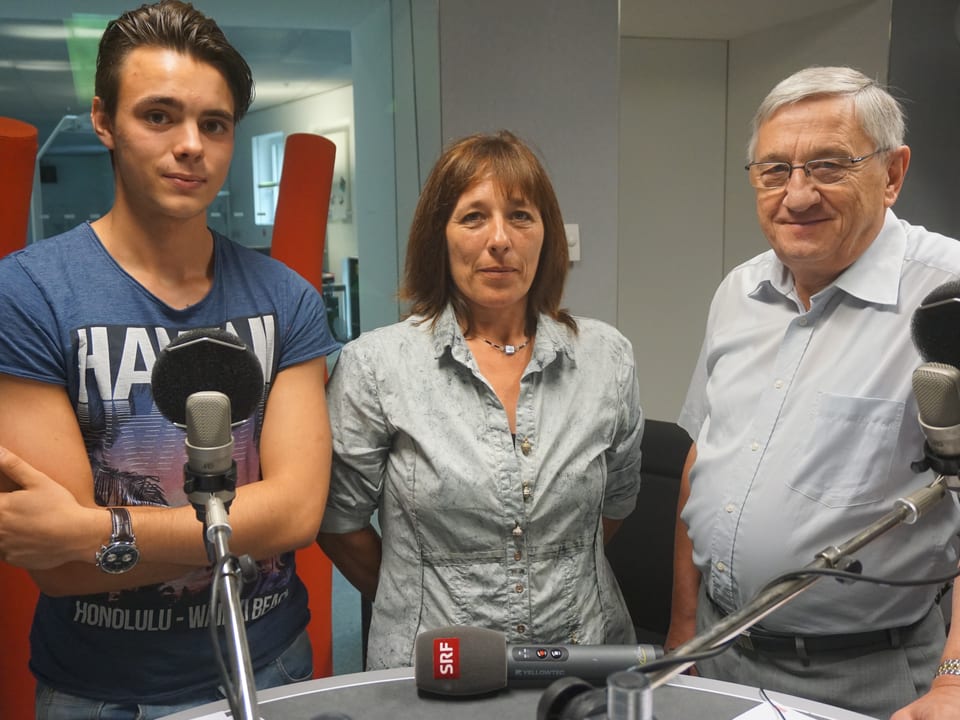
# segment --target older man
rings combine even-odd
[[[772,577],[810,563],[820,550],[844,541],[893,507],[892,501],[932,481],[929,474],[914,474],[909,464],[922,454],[923,440],[911,387],[911,373],[922,361],[909,338],[910,315],[930,289],[960,276],[960,243],[898,219],[892,212],[910,162],[910,149],[904,145],[904,117],[897,100],[855,69],[816,67],[803,70],[777,84],[758,108],[749,145],[747,174],[756,194],[758,221],[772,248],[731,271],[714,295],[701,353],[679,421],[694,439],[682,484],[677,529],[673,615],[667,646],[679,644],[746,604]],[[754,627],[749,640],[698,666],[701,675],[791,693],[882,718],[919,697],[938,675],[936,688],[960,680],[949,676],[960,663],[938,665],[944,646],[944,624],[932,586],[901,588],[822,580]],[[899,528],[857,554],[866,574],[895,578],[947,574],[957,566],[960,511],[953,502],[941,502],[914,528]],[[960,657],[959,630],[942,658]]]

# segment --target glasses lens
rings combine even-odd
[[[754,187],[761,188],[775,188],[784,186],[788,180],[790,173],[790,166],[785,163],[759,163],[750,166],[749,173],[751,183]]]
[[[843,181],[852,166],[850,159],[838,158],[840,159],[832,159],[816,160],[808,162],[806,166],[809,173],[813,180],[820,184],[833,184]]]

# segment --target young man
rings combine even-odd
[[[39,718],[78,717],[107,706],[111,717],[153,718],[221,697],[206,613],[210,576],[202,528],[183,491],[184,433],[159,414],[151,395],[151,368],[161,350],[181,332],[196,328],[221,328],[236,334],[255,350],[263,369],[265,401],[250,421],[234,430],[239,486],[230,510],[231,551],[258,559],[259,574],[242,599],[253,666],[260,688],[311,676],[306,590],[296,575],[293,549],[312,544],[320,524],[329,481],[330,437],[324,394],[325,356],[338,347],[328,332],[321,298],[311,286],[283,265],[236,245],[206,228],[206,210],[228,175],[236,124],[250,105],[253,84],[249,68],[213,21],[179,0],[166,0],[128,12],[109,24],[100,42],[92,125],[113,158],[116,202],[104,217],[0,260],[0,448],[0,486],[23,491],[0,493],[0,559],[28,568],[42,591],[30,637]],[[102,549],[118,542],[137,545],[139,562],[111,568]]]
[[[914,474],[910,463],[922,456],[924,442],[911,385],[912,371],[923,362],[910,339],[910,318],[929,290],[960,277],[960,243],[898,219],[891,210],[901,189],[910,159],[901,107],[885,89],[852,68],[815,68],[797,72],[774,87],[756,113],[747,169],[756,194],[757,217],[772,249],[737,267],[725,278],[714,298],[701,354],[679,421],[695,440],[681,484],[672,622],[667,645],[672,648],[746,604],[774,576],[806,566],[824,549],[844,542],[894,507],[894,501],[933,481],[932,473]],[[944,625],[933,587],[888,587],[823,579],[764,620],[727,652],[696,665],[701,675],[798,695],[884,718],[924,693],[937,675],[931,699],[949,695],[951,664],[937,668],[944,645]],[[865,574],[893,579],[945,575],[956,569],[960,511],[950,498],[930,510],[916,526],[887,534],[856,554]],[[960,633],[956,622],[947,655],[960,657]]]

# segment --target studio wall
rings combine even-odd
[[[893,92],[904,101],[908,116],[907,142],[913,152],[905,186],[895,208],[898,215],[914,223],[960,239],[960,205],[957,186],[957,169],[960,165],[960,3],[955,0],[894,0],[888,80]]]
[[[442,136],[444,143],[468,134],[505,128],[516,132],[539,152],[557,192],[565,222],[579,224],[582,243],[581,260],[573,265],[566,288],[565,303],[575,314],[591,316],[615,324],[617,320],[618,86],[618,0],[523,0],[488,0],[480,13],[472,0],[444,0],[440,5],[440,64]]]

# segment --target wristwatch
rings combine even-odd
[[[120,574],[131,570],[138,562],[140,553],[137,547],[129,511],[125,508],[119,507],[110,507],[112,522],[112,534],[107,544],[102,546],[96,554],[96,566],[108,574]]]

